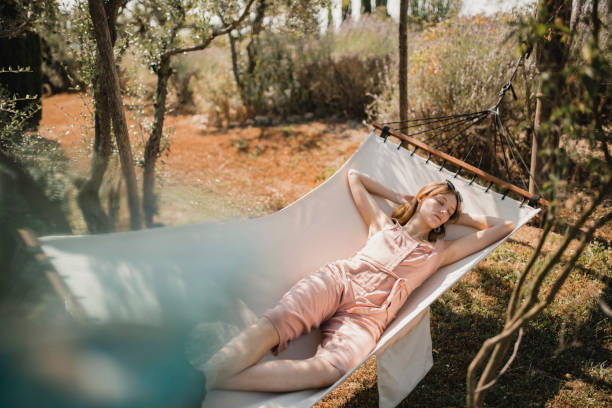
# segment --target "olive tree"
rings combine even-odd
[[[133,14],[135,18],[132,23],[134,34],[150,67],[157,77],[154,106],[153,123],[145,148],[142,191],[144,219],[147,226],[153,226],[153,219],[156,212],[155,181],[155,169],[157,159],[161,153],[160,149],[167,106],[168,82],[172,72],[171,63],[174,56],[206,49],[217,37],[227,34],[238,26],[249,14],[250,9],[255,0],[250,0],[245,3],[234,1],[178,0],[167,1],[157,0],[137,0],[133,5]],[[227,18],[215,25],[215,17],[222,12]]]

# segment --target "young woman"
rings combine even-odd
[[[358,171],[349,170],[348,181],[355,204],[369,231],[366,245],[352,257],[325,265],[317,272],[301,280],[284,295],[277,306],[269,310],[254,324],[247,328],[216,353],[204,366],[208,388],[279,392],[323,387],[332,384],[366,357],[375,346],[384,329],[394,317],[409,295],[440,267],[453,263],[495,242],[513,230],[515,224],[498,218],[461,213],[461,197],[450,181],[427,184],[414,196],[400,194]],[[314,357],[303,360],[281,360],[258,362],[271,349],[276,352],[286,348],[289,341],[320,325],[323,338]],[[442,240],[448,222],[469,226],[479,230],[455,240]],[[381,209],[372,195],[377,195],[399,204],[389,217]]]

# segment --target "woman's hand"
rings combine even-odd
[[[356,206],[365,223],[369,230],[369,235],[371,235],[393,221],[382,210],[372,195],[376,195],[397,203],[401,203],[405,197],[381,183],[373,179],[367,175],[354,169],[350,169],[347,174],[348,183]]]

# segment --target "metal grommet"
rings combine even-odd
[[[384,126],[383,128],[380,136],[383,138],[384,138],[384,143],[386,143],[387,139],[389,136],[390,135],[389,130],[390,130],[389,126]]]
[[[538,202],[541,197],[539,194],[535,194],[529,199],[528,204],[533,207],[537,206]]]

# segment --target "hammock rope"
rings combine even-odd
[[[500,106],[506,95],[510,91],[514,100],[518,99],[512,83],[520,66],[524,66],[524,62],[529,56],[531,49],[520,56],[516,62],[508,80],[499,91],[496,103],[489,109],[466,113],[410,119],[401,121],[386,122],[374,125],[382,130],[380,135],[386,142],[389,135],[393,134],[403,141],[414,145],[411,156],[415,154],[419,148],[413,141],[417,140],[430,148],[421,147],[428,152],[426,163],[428,163],[434,154],[442,160],[440,171],[445,167],[450,158],[439,155],[439,149],[449,145],[463,134],[469,143],[465,145],[467,151],[459,161],[468,166],[463,166],[453,159],[451,163],[458,167],[453,177],[457,178],[462,170],[467,169],[475,174],[470,181],[470,186],[478,176],[486,175],[485,179],[489,182],[486,192],[490,190],[493,184],[498,184],[502,188],[503,200],[511,190],[524,198],[522,204],[528,199],[530,205],[540,204],[548,205],[547,201],[541,198],[539,194],[539,187],[525,162],[510,132],[505,125],[500,114]],[[480,146],[480,157],[476,168],[480,171],[486,151],[486,145],[492,146],[492,163],[500,169],[500,173],[504,173],[509,183],[499,183],[500,179],[483,172],[479,174],[474,173],[467,162],[478,143],[475,137],[470,138],[468,132],[473,127],[483,122],[487,118],[491,118],[491,139]],[[522,189],[509,184],[513,179],[513,168],[517,174]],[[533,180],[536,194],[528,193],[527,181],[524,174],[528,175],[527,180]],[[447,155],[454,158],[460,143],[455,144]],[[404,144],[400,142],[398,149]],[[497,154],[499,148],[501,155]]]

